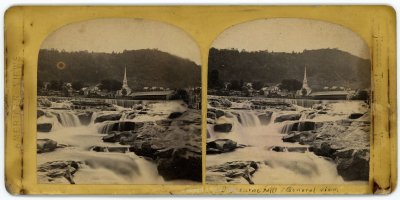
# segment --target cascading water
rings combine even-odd
[[[107,149],[115,147],[119,148],[122,147],[127,148],[131,147],[117,143],[105,143],[102,139],[103,135],[115,130],[120,131],[133,130],[135,124],[129,116],[127,111],[103,111],[93,110],[89,125],[82,125],[76,113],[81,112],[77,110],[42,108],[45,114],[39,117],[37,123],[51,123],[53,127],[50,132],[37,132],[37,139],[50,139],[56,141],[58,145],[64,146],[64,148],[58,148],[54,151],[40,154],[37,155],[37,162],[38,166],[47,163],[61,160],[66,161],[72,160],[83,162],[82,166],[74,176],[74,181],[78,184],[114,184],[162,184],[167,183],[158,173],[156,164],[141,157],[132,152],[103,152],[89,151],[95,146]],[[122,112],[127,113],[119,120],[94,123],[95,119],[102,115],[109,114],[118,114]],[[182,182],[192,184],[193,182],[180,180],[178,181],[167,181],[170,183],[178,183]],[[132,106],[133,102],[124,103],[120,101],[120,105]],[[48,179],[38,179],[40,183],[49,183]],[[55,105],[66,109],[63,103],[59,103]],[[62,178],[53,181],[67,181]]]
[[[292,130],[310,130],[314,128],[314,122],[304,121],[288,121],[276,123],[274,121],[278,114],[274,113],[270,116],[269,123],[261,124],[259,118],[260,112],[252,110],[233,110],[236,115],[233,121],[233,128],[231,132],[225,133],[213,132],[212,125],[208,125],[207,129],[211,139],[216,138],[223,138],[235,140],[239,144],[244,144],[248,147],[237,149],[233,152],[211,155],[207,155],[206,162],[208,166],[218,165],[234,161],[256,161],[262,163],[259,168],[253,175],[253,180],[255,184],[263,184],[280,183],[284,184],[303,183],[343,183],[343,179],[338,175],[335,164],[333,162],[317,156],[308,151],[308,146],[292,143],[287,143],[282,141],[282,133],[286,133]],[[270,150],[275,146],[282,147],[283,151],[277,152]],[[294,147],[305,149],[305,151],[299,152],[288,150]],[[278,115],[292,114],[297,112],[291,111],[283,111]]]
[[[61,123],[64,127],[73,127],[80,126],[81,124],[79,118],[73,113],[66,111],[62,111],[57,113],[57,117],[58,117]]]

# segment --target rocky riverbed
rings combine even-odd
[[[99,101],[64,100],[52,101],[42,97],[38,102],[37,123],[37,147],[38,179],[40,183],[68,183],[72,184],[103,183],[108,184],[112,183],[119,184],[123,183],[140,184],[175,184],[179,183],[192,184],[200,183],[202,171],[201,150],[201,111],[188,108],[183,101],[163,101],[144,104],[136,104],[131,107],[125,108]]]
[[[208,183],[238,183],[257,184],[282,183],[286,184],[295,183],[303,184],[308,183],[365,183],[369,180],[370,118],[368,105],[360,101],[350,101],[334,102],[324,101],[308,103],[312,107],[303,107],[296,104],[283,101],[280,102],[260,99],[256,100],[242,98],[238,99],[212,96],[209,99],[209,105],[207,115],[207,171],[206,178]]]

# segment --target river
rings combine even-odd
[[[301,101],[289,100],[282,100],[279,102],[284,102],[291,103],[295,109],[287,110],[264,110],[250,109],[249,103],[246,99],[242,99],[238,102],[232,102],[231,108],[216,108],[224,111],[226,115],[216,119],[216,124],[230,123],[233,125],[231,132],[218,132],[214,131],[213,124],[207,124],[207,130],[208,136],[207,141],[212,141],[218,139],[230,139],[246,147],[242,148],[238,148],[231,152],[217,154],[207,155],[206,160],[207,167],[221,165],[225,163],[237,161],[255,161],[259,163],[259,169],[253,174],[252,181],[256,184],[331,184],[354,183],[367,183],[363,181],[344,181],[342,177],[338,174],[335,163],[330,159],[316,155],[309,151],[309,146],[290,142],[283,142],[282,137],[291,130],[294,123],[299,122],[300,124],[304,121],[320,122],[333,121],[347,118],[350,113],[355,112],[360,112],[362,102],[342,101],[318,101],[318,103],[329,104],[334,113],[329,115],[317,115],[312,119],[308,119],[306,112],[311,107],[317,103],[312,100],[305,100]],[[276,117],[289,114],[301,114],[300,119],[292,121],[274,122]],[[262,123],[258,116],[266,111],[274,113],[270,117],[268,124]],[[212,178],[213,174],[208,170],[209,175],[208,179],[213,181],[213,183],[223,183],[225,181]],[[275,147],[282,147],[283,150],[278,152],[271,150]],[[246,180],[242,179],[235,183],[247,184]],[[298,151],[291,151],[291,149],[298,149]],[[210,109],[216,109],[210,105]]]

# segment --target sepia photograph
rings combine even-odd
[[[255,20],[232,26],[220,34],[214,41],[209,51],[208,68],[207,108],[206,184],[368,184],[369,178],[371,116],[371,62],[369,47],[357,34],[346,28],[335,24],[316,20],[289,18],[276,18]]]
[[[200,51],[194,40],[181,29],[166,23],[144,19],[105,18],[72,23],[59,28],[44,40],[39,51],[37,82],[37,182],[43,184],[201,184],[202,177],[201,138],[201,74]]]

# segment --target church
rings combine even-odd
[[[311,94],[312,90],[309,86],[308,84],[307,77],[306,68],[305,66],[304,73],[304,77],[303,81],[302,88],[296,92],[296,96],[309,96]]]
[[[127,96],[131,94],[132,92],[131,88],[128,85],[126,73],[126,68],[125,66],[124,77],[122,87],[120,90],[118,90],[116,95],[119,96]]]

